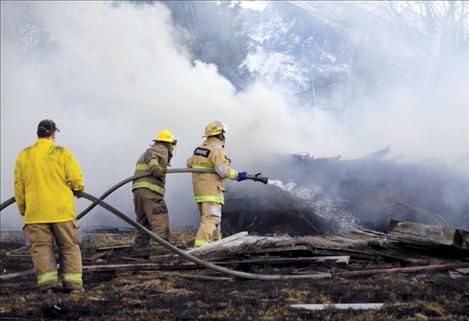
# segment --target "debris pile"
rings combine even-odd
[[[469,229],[469,221],[467,217],[469,210],[469,182],[467,176],[441,164],[408,164],[385,159],[390,154],[390,147],[354,160],[343,160],[339,157],[329,158],[315,158],[307,154],[282,155],[272,159],[271,163],[264,164],[262,172],[274,181],[278,180],[279,184],[260,187],[254,184],[229,184],[226,195],[226,205],[224,209],[225,230],[232,234],[245,230],[261,234],[317,235],[346,232],[358,228],[364,228],[381,231],[387,231],[391,220],[406,220],[427,224],[456,226]]]
[[[0,274],[0,318],[27,318],[33,314],[45,319],[72,319],[79,314],[82,320],[114,320],[118,315],[123,319],[147,319],[151,317],[168,320],[194,319],[235,320],[293,320],[322,319],[333,313],[336,320],[367,319],[395,320],[408,316],[448,317],[455,320],[464,320],[469,306],[467,285],[469,262],[468,231],[393,220],[388,233],[359,229],[337,234],[300,236],[276,235],[271,236],[251,235],[246,232],[237,233],[202,248],[186,249],[194,234],[187,232],[176,232],[172,241],[193,255],[221,266],[257,273],[285,274],[302,276],[310,273],[335,278],[275,281],[241,281],[205,269],[159,248],[136,248],[131,244],[132,234],[128,231],[108,230],[112,233],[83,235],[82,242],[86,295],[70,304],[64,296],[56,295],[45,304],[35,292],[32,271],[11,277],[13,271],[30,270],[31,264],[27,249],[12,251],[19,243],[4,243],[0,264],[4,273]],[[402,277],[395,273],[415,273],[418,277]],[[434,271],[449,271],[449,273],[427,274]],[[28,296],[27,302],[14,299]],[[273,311],[269,315],[261,311]]]

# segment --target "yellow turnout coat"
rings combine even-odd
[[[207,138],[203,144],[196,148],[193,155],[187,161],[187,167],[192,168],[208,168],[215,169],[215,173],[193,173],[192,175],[194,196],[197,203],[210,202],[215,203],[224,204],[225,179],[237,180],[238,172],[230,167],[230,161],[225,152],[224,149],[223,141],[215,137],[212,136]]]
[[[75,219],[76,212],[75,211],[73,191],[84,190],[84,183],[79,164],[68,149],[56,145],[52,140],[46,139],[39,139],[35,144],[23,150],[19,155],[17,159],[14,176],[15,186],[15,198],[20,214],[24,216],[24,224],[47,223],[53,223],[69,221]]]

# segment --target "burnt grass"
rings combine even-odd
[[[90,272],[84,274],[86,292],[80,295],[73,295],[62,293],[41,294],[36,288],[33,275],[0,282],[0,320],[201,320],[399,320],[469,320],[469,279],[467,275],[453,280],[448,271],[414,274],[392,274],[350,279],[271,281],[234,280],[230,281],[194,280],[168,274],[163,275],[157,271],[126,272]],[[13,249],[20,247],[23,243],[13,240],[6,240],[2,237],[0,264],[1,272],[17,272],[32,268],[30,257],[6,255]],[[311,311],[292,309],[290,305],[308,303],[386,303],[382,310],[366,310],[362,311],[338,310]],[[86,265],[86,258],[96,254],[96,242],[82,242],[83,257]],[[203,275],[217,275],[203,270],[179,271],[180,272]],[[262,267],[256,266],[256,272],[268,272]]]

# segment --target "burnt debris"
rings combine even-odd
[[[278,156],[270,164],[264,164],[263,172],[275,182],[276,178],[280,183],[276,186],[261,186],[250,183],[242,184],[230,184],[227,191],[223,227],[231,234],[243,230],[264,234],[285,233],[292,235],[314,235],[335,233],[362,227],[386,232],[392,219],[407,220],[427,224],[446,225],[469,229],[469,180],[466,175],[441,164],[417,164],[401,163],[386,159],[391,149],[388,147],[364,157],[352,160],[343,160],[339,157],[329,158],[315,158],[306,153]]]

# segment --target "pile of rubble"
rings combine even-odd
[[[392,220],[388,233],[359,229],[340,234],[299,236],[277,235],[251,235],[246,232],[237,233],[202,248],[193,249],[187,248],[194,236],[192,232],[174,232],[172,240],[177,246],[198,257],[224,267],[255,273],[298,276],[310,275],[323,276],[323,279],[293,279],[273,281],[243,280],[226,276],[200,267],[162,249],[146,248],[137,249],[132,244],[132,232],[111,230],[84,235],[82,241],[86,291],[83,297],[72,299],[57,293],[45,298],[36,291],[27,248],[16,250],[21,245],[18,241],[6,241],[3,234],[0,261],[0,319],[95,320],[146,320],[154,318],[162,320],[296,320],[329,319],[333,316],[334,320],[466,320],[469,307],[469,293],[466,285],[469,275],[469,232],[465,230]],[[403,277],[395,272],[416,273],[411,277]],[[438,270],[446,273],[428,274]]]
[[[286,235],[269,236],[253,235],[243,232],[235,234],[201,248],[189,249],[188,253],[218,265],[240,270],[266,273],[295,274],[299,275],[315,272],[328,272],[329,277],[342,277],[363,276],[382,273],[407,272],[416,272],[430,270],[456,270],[462,273],[469,273],[469,231],[453,228],[436,226],[396,220],[391,222],[390,231],[386,233],[362,229],[353,230],[345,234],[294,237]],[[156,270],[161,271],[198,271],[201,266],[184,260],[177,255],[169,254],[163,249],[157,251],[150,249],[137,250],[131,245],[98,247],[96,253],[86,258],[84,270],[90,272],[123,272]],[[218,279],[215,273],[206,271],[202,277]]]

